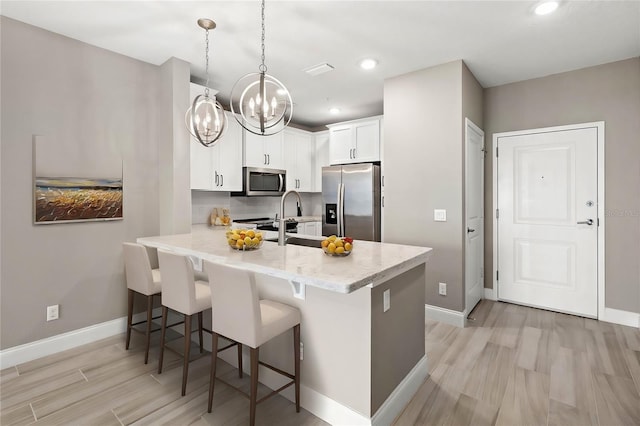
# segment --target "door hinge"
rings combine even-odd
[[[498,151],[499,153],[498,148],[499,147],[496,147],[496,156],[497,158],[499,156]]]
[[[497,269],[496,274],[496,281],[500,280],[499,279],[499,272]]]
[[[496,219],[500,218],[499,217],[499,209],[496,209]]]

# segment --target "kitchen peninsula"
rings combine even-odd
[[[194,226],[190,234],[138,238],[138,242],[150,247],[169,250],[191,256],[197,266],[202,259],[231,264],[257,273],[257,284],[262,297],[299,307],[302,314],[302,339],[303,347],[301,401],[303,407],[317,416],[333,424],[389,424],[400,412],[427,376],[427,363],[424,344],[424,303],[426,263],[431,252],[429,248],[363,241],[355,241],[352,255],[345,257],[326,256],[321,249],[295,245],[278,246],[275,242],[265,241],[260,249],[246,252],[233,250],[227,245],[224,228]],[[261,359],[289,371],[293,363],[291,350],[292,338],[287,332],[261,348]],[[276,388],[283,384],[268,370],[260,371],[260,380],[269,387]],[[227,358],[221,353],[222,358],[235,365],[233,357]],[[283,394],[291,400],[292,394]]]

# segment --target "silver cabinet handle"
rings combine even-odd
[[[217,171],[215,172],[213,173],[215,173],[214,182],[216,186],[219,186],[219,180]]]
[[[220,186],[222,187],[224,184],[224,178],[222,174],[220,174],[220,183],[221,181]]]
[[[267,155],[265,154],[263,154],[264,159],[263,160],[263,164],[265,164],[266,166],[267,162]]]
[[[353,159],[353,149],[350,149],[350,159]]]
[[[356,148],[353,148],[353,159],[356,159],[357,157],[357,153]]]
[[[267,165],[271,164],[270,163],[270,154],[267,154]]]
[[[585,221],[578,221],[577,224],[585,224],[591,226],[593,224],[593,220],[592,219],[588,219]]]

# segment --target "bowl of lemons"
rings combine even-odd
[[[353,239],[348,237],[344,237],[340,238],[334,235],[327,238],[321,242],[321,246],[325,254],[330,256],[334,256],[341,257],[347,256],[352,253],[353,247]]]
[[[262,233],[251,229],[245,229],[241,228],[239,229],[231,229],[226,232],[226,236],[228,244],[232,249],[246,251],[259,249],[263,242],[263,237]]]

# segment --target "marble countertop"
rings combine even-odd
[[[344,257],[335,257],[327,256],[318,248],[291,245],[279,246],[276,242],[264,241],[260,249],[251,251],[239,251],[231,249],[227,244],[224,227],[209,227],[205,225],[193,225],[191,234],[183,234],[137,238],[138,243],[151,247],[165,249],[207,260],[232,264],[255,272],[303,284],[341,293],[350,293],[366,285],[376,286],[414,267],[426,262],[432,252],[431,248],[355,240],[351,255]],[[277,237],[277,232],[265,232],[265,238]]]

